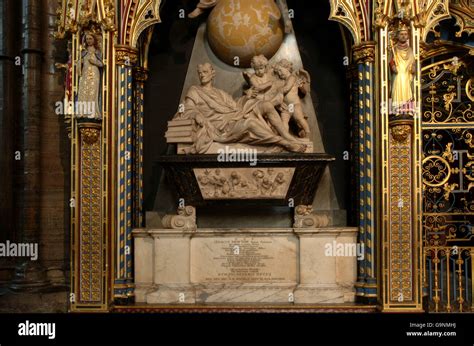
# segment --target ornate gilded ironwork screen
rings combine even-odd
[[[474,57],[467,52],[438,56],[422,69],[422,97],[423,173],[423,231],[425,270],[424,277],[425,293],[428,299],[428,308],[432,311],[464,311],[471,310],[473,306],[473,287],[472,282],[474,267],[471,262],[474,249],[474,118],[473,110],[474,92]]]

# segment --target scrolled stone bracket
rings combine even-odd
[[[313,209],[311,205],[299,205],[295,207],[294,217],[294,221],[293,228],[312,228],[327,227],[330,222],[328,215],[320,215],[313,213]]]
[[[162,224],[165,228],[170,229],[177,229],[185,231],[196,231],[197,227],[196,218],[196,211],[195,207],[191,206],[186,206],[184,207],[179,207],[177,211],[177,215],[165,215],[162,219]]]

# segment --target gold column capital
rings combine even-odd
[[[96,122],[80,122],[82,123],[78,123],[78,128],[83,138],[85,143],[91,145],[95,143],[99,140],[101,132],[101,124]]]
[[[405,120],[399,120],[391,121],[389,125],[392,138],[397,142],[402,143],[403,143],[407,140],[411,133],[414,122],[413,120],[403,119]]]
[[[115,45],[115,52],[116,64],[119,65],[125,65],[132,66],[137,64],[138,60],[138,51],[137,49],[130,46],[124,45]]]
[[[353,56],[356,64],[365,63],[373,63],[375,60],[375,48],[376,42],[374,41],[366,41],[354,46],[353,47]]]

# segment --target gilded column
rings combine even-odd
[[[374,83],[375,42],[367,41],[353,47],[354,60],[357,65],[357,95],[354,116],[356,126],[356,140],[358,145],[355,165],[356,165],[358,193],[357,192],[359,232],[359,243],[364,245],[364,257],[358,264],[358,279],[356,285],[356,295],[370,301],[377,297],[377,291],[374,256],[375,250],[374,244],[375,218],[375,186],[374,181],[375,135],[374,130],[375,126],[374,107],[375,94]]]
[[[57,31],[55,35],[57,39],[67,38],[70,45],[70,58],[66,64],[59,64],[66,69],[67,80],[65,93],[67,101],[71,101],[73,105],[64,105],[64,109],[68,110],[66,120],[71,129],[70,137],[71,151],[71,194],[69,202],[71,217],[71,277],[70,310],[75,311],[107,311],[112,301],[113,273],[113,233],[115,229],[116,190],[115,186],[116,168],[115,162],[117,117],[116,112],[116,79],[114,46],[117,40],[117,25],[116,12],[120,2],[109,0],[93,1],[77,0],[62,0],[58,9]]]
[[[380,75],[380,84],[381,154],[381,193],[382,197],[380,214],[382,235],[381,240],[382,280],[381,305],[382,311],[422,311],[422,261],[421,252],[422,248],[421,229],[421,175],[420,166],[421,162],[420,93],[420,59],[419,55],[420,37],[420,29],[413,25],[410,8],[407,3],[397,3],[393,9],[386,6],[378,10],[378,46],[379,50],[378,71]]]
[[[358,240],[364,250],[364,258],[358,262],[358,278],[355,286],[357,299],[371,304],[377,295],[377,288],[375,268],[375,229],[376,225],[375,210],[375,161],[376,151],[375,142],[376,129],[375,105],[376,85],[375,62],[376,44],[373,40],[372,20],[374,2],[355,0],[330,0],[331,9],[329,19],[337,21],[346,27],[352,35],[354,44],[352,48],[355,73],[352,86],[352,121],[353,143],[353,170],[355,174],[355,190],[354,203],[357,214],[352,221],[358,224],[359,232]]]
[[[351,156],[352,160],[351,171],[351,186],[359,186],[360,178],[360,169],[359,162],[360,158],[359,151],[359,114],[358,107],[359,102],[358,89],[359,84],[358,77],[358,70],[357,66],[354,62],[348,68],[346,72],[346,79],[350,86],[350,104],[349,111],[351,115],[350,127],[351,129]],[[353,211],[348,214],[348,222],[352,225],[358,224],[359,216],[359,191],[355,188],[351,190],[351,210]]]
[[[106,237],[103,229],[104,205],[102,198],[103,177],[101,168],[103,164],[102,141],[102,125],[101,121],[78,120],[75,124],[77,128],[77,154],[79,158],[77,165],[78,179],[77,183],[78,199],[74,206],[78,214],[77,219],[78,224],[77,233],[73,235],[73,246],[75,253],[74,259],[76,263],[74,270],[75,277],[73,291],[75,295],[73,303],[73,310],[95,306],[99,308],[104,306],[106,302],[106,289],[104,277],[104,272],[106,265],[106,259],[103,254]]]
[[[110,298],[109,288],[110,272],[110,231],[112,227],[110,205],[115,205],[109,200],[113,170],[109,170],[111,159],[108,148],[112,142],[111,129],[114,123],[111,101],[113,95],[111,89],[112,81],[111,68],[113,60],[111,38],[113,33],[95,29],[95,37],[103,52],[100,71],[100,77],[96,82],[100,84],[98,91],[100,100],[98,109],[87,115],[75,112],[71,119],[71,170],[71,197],[70,201],[71,213],[71,311],[104,311],[108,309]],[[81,85],[81,79],[92,75],[90,69],[87,74],[82,72],[85,66],[83,59],[85,38],[94,30],[94,26],[89,26],[74,34],[72,38],[72,60],[76,62],[73,67],[73,95],[79,99],[85,85]],[[88,91],[85,95],[89,95],[92,91]],[[89,69],[96,68],[89,65]]]
[[[132,258],[132,237],[131,233],[134,225],[134,198],[134,165],[136,161],[135,150],[139,150],[134,143],[134,133],[136,125],[134,121],[134,91],[133,68],[138,62],[138,50],[128,46],[115,45],[117,84],[118,92],[117,96],[118,104],[118,146],[116,154],[118,167],[117,188],[118,203],[117,207],[116,248],[116,262],[114,288],[114,298],[127,301],[133,297]]]
[[[83,101],[86,105],[76,102],[77,106],[88,106],[89,114],[75,112],[71,119],[71,170],[71,254],[71,311],[107,311],[111,300],[110,288],[112,276],[111,265],[112,261],[111,254],[111,233],[113,229],[113,214],[111,209],[114,205],[112,189],[114,169],[111,169],[113,161],[111,151],[114,146],[113,130],[115,122],[113,107],[114,92],[113,83],[114,79],[113,68],[114,57],[113,52],[113,32],[98,29],[98,25],[92,24],[83,28],[72,36],[73,68],[73,93],[78,101],[96,91],[99,97],[98,110],[89,106],[96,104],[95,97],[93,101]],[[92,54],[84,46],[92,33],[101,49],[102,55],[98,54],[91,58],[95,65],[85,65],[85,54]],[[90,87],[91,81],[86,84],[80,83],[83,78],[92,78],[96,78],[94,84],[99,83],[98,89]],[[98,66],[101,74],[93,73]],[[92,88],[89,90],[82,90],[86,87]],[[84,68],[88,68],[85,74]]]
[[[134,104],[133,135],[134,139],[133,154],[134,165],[133,170],[133,185],[134,189],[133,196],[133,215],[134,227],[139,228],[144,226],[143,193],[143,146],[144,124],[144,89],[145,83],[148,78],[148,69],[141,67],[137,67],[134,71],[135,88],[134,93]]]

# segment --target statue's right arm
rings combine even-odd
[[[184,111],[183,113],[185,114],[186,118],[192,119],[196,119],[200,114],[199,108],[197,106],[196,101],[192,98],[192,93],[188,92],[188,93],[185,98],[184,103]]]
[[[254,87],[257,91],[262,92],[260,91],[265,91],[271,87],[272,86],[272,82],[271,81],[264,83],[259,84],[256,80],[255,76],[252,76],[251,81],[251,86]]]
[[[195,104],[193,100],[189,97],[187,96],[186,95],[184,104],[185,110],[194,108]]]
[[[288,79],[285,85],[282,89],[283,94],[285,95],[289,93],[292,88],[293,88],[297,81],[296,77],[293,75],[291,75]]]
[[[389,62],[389,67],[391,72],[395,74],[399,73],[398,72],[397,65],[395,58],[394,52],[393,51],[390,55]]]
[[[397,74],[398,72],[396,64],[394,60],[392,59],[389,64],[390,65],[390,69],[392,73]]]

